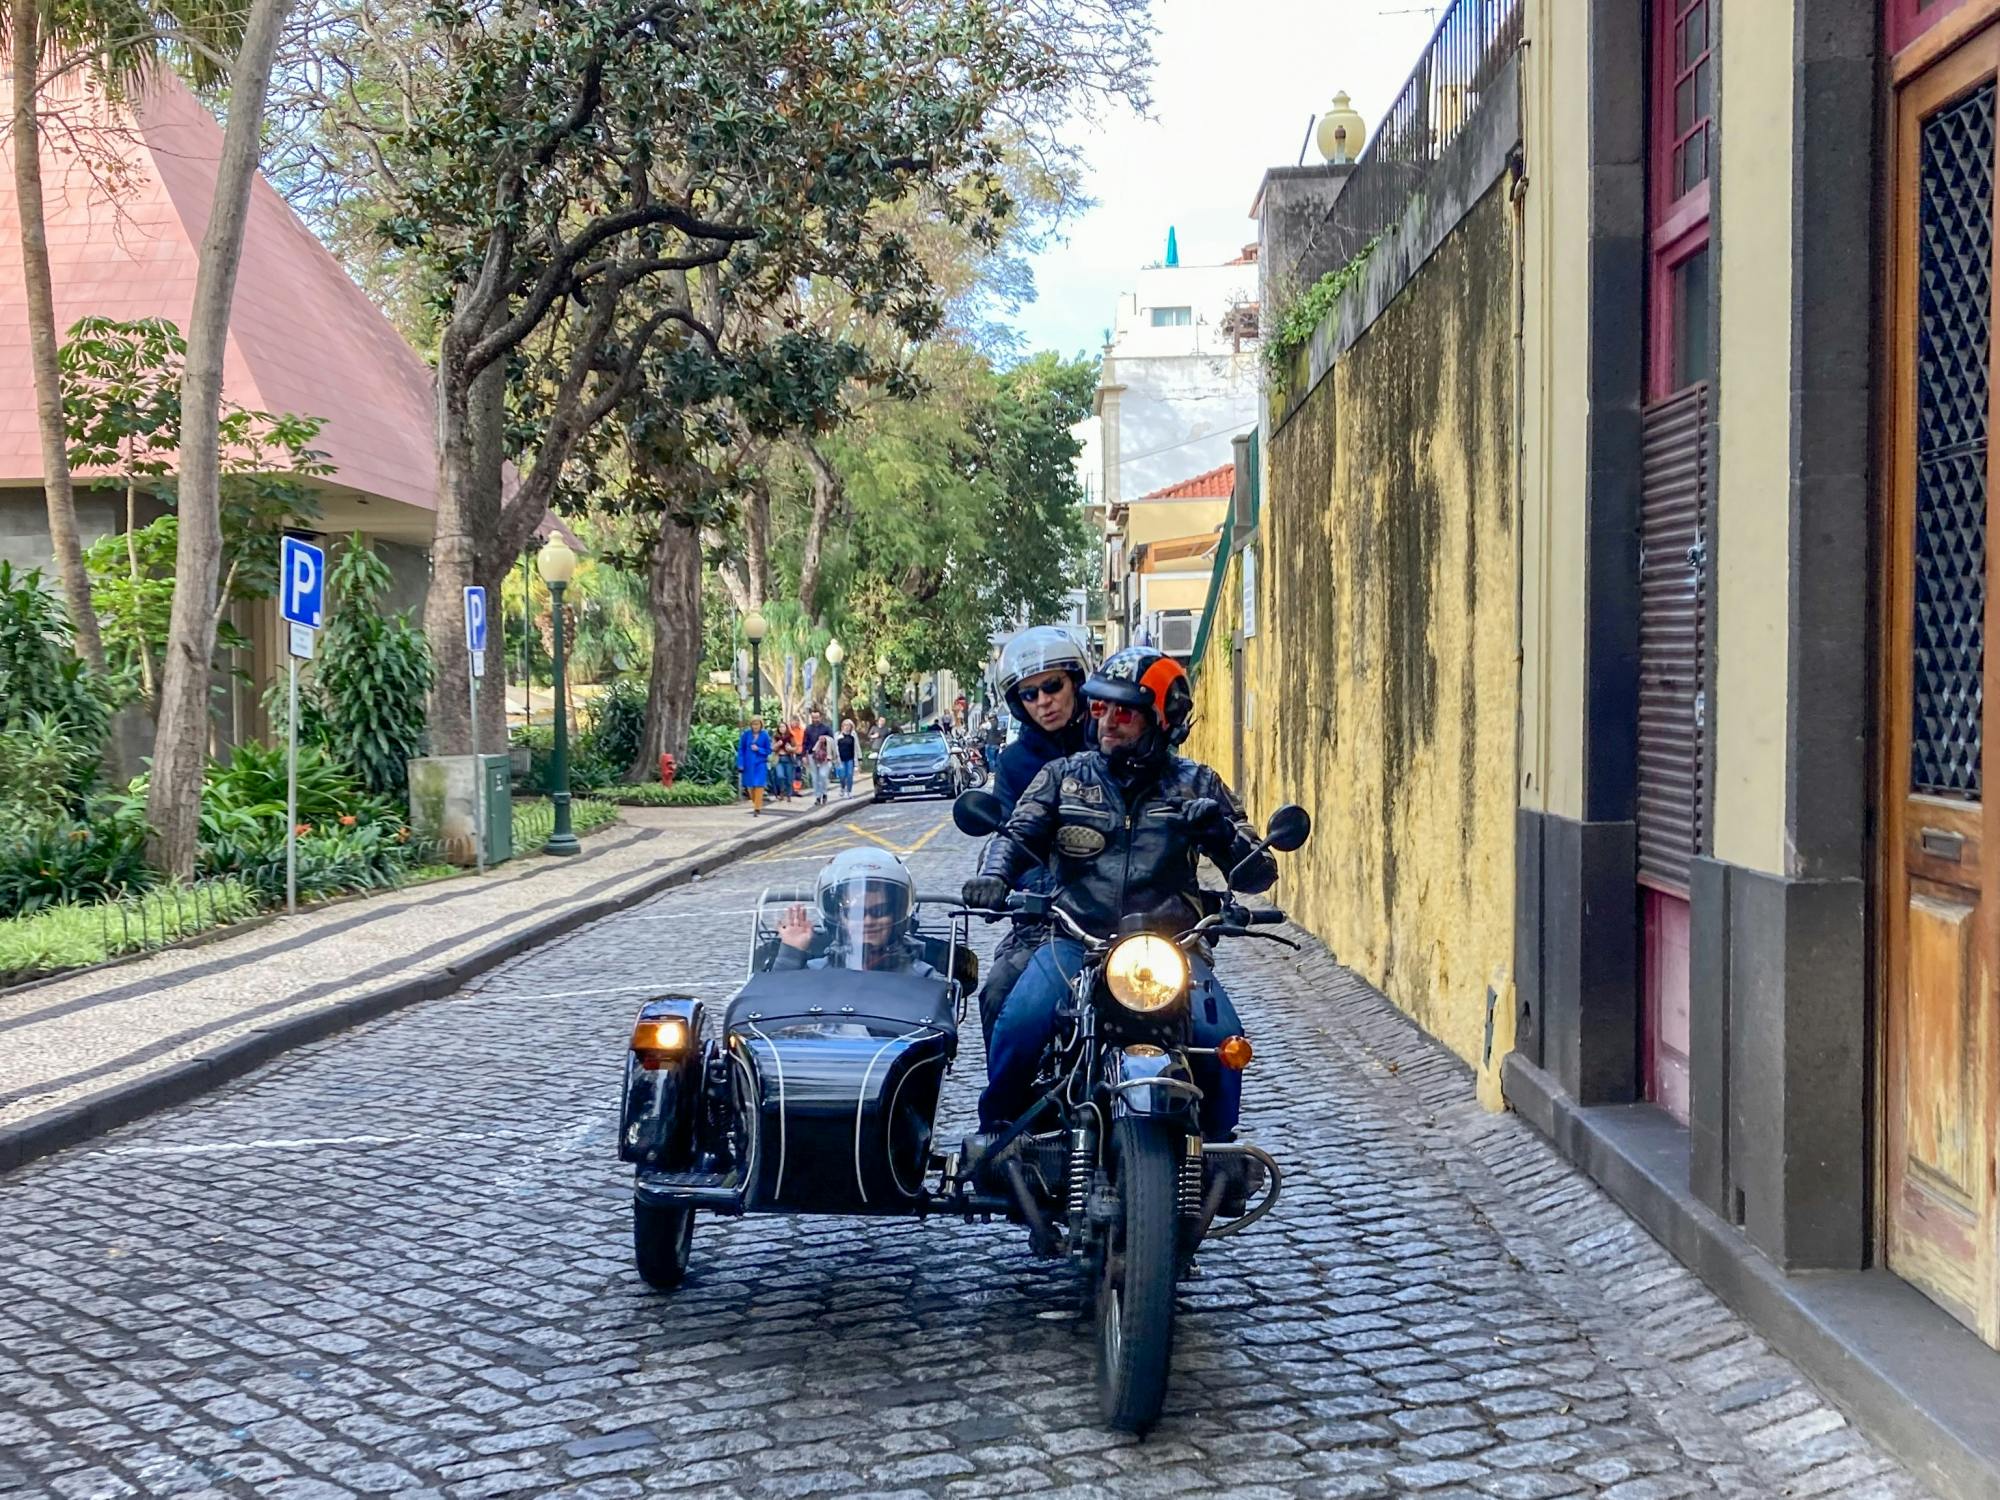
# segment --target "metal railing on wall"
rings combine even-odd
[[[1406,206],[1432,168],[1475,117],[1487,93],[1521,43],[1522,0],[1452,0],[1404,86],[1375,131],[1327,217],[1335,267],[1347,263],[1403,218]]]

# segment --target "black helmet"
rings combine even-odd
[[[1054,670],[1065,671],[1080,688],[1092,667],[1091,654],[1088,647],[1068,628],[1057,626],[1036,626],[1018,632],[1003,649],[998,665],[997,684],[1014,717],[1025,725],[1032,722],[1017,698],[1017,690],[1023,679]]]
[[[1169,745],[1181,745],[1191,730],[1193,698],[1187,671],[1177,660],[1150,647],[1132,646],[1113,654],[1085,681],[1082,692],[1085,699],[1132,707],[1149,713]]]

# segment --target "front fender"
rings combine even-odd
[[[1179,1053],[1149,1046],[1137,1046],[1107,1051],[1105,1063],[1105,1086],[1110,1095],[1112,1116],[1192,1116],[1203,1092],[1193,1083],[1184,1059]]]
[[[660,996],[641,1005],[634,1023],[676,1018],[686,1023],[689,1041],[682,1056],[658,1066],[645,1066],[628,1044],[625,1060],[619,1135],[619,1156],[627,1162],[667,1169],[683,1168],[691,1152],[696,1112],[701,1096],[703,1007],[700,1001],[688,996]]]

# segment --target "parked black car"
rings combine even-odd
[[[900,796],[937,796],[952,800],[970,784],[963,760],[945,735],[938,730],[893,734],[883,744],[875,771],[874,800],[880,802]]]

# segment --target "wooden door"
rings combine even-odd
[[[2000,1345],[2000,1219],[1996,1218],[1996,1150],[2000,1150],[2000,1024],[1996,1024],[2000,907],[1986,892],[1984,848],[1995,831],[1983,795],[1983,750],[1996,704],[1986,643],[1996,615],[1988,532],[1994,484],[1992,443],[1996,71],[2000,71],[2000,32],[1988,32],[1901,90],[1897,104],[1892,281],[1893,418],[1885,682],[1885,1024],[1883,1031],[1887,1263],[1991,1342]]]

